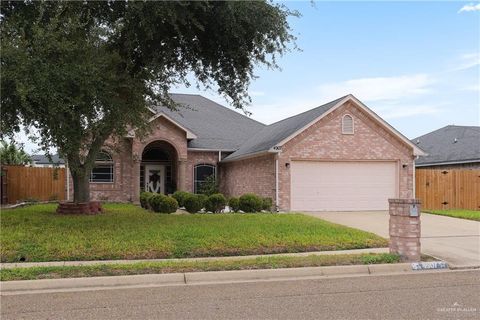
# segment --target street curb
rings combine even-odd
[[[276,269],[242,270],[181,273],[138,275],[80,278],[56,279],[26,280],[6,281],[0,282],[0,295],[9,295],[54,292],[100,290],[135,287],[148,287],[216,283],[225,283],[280,280],[323,278],[347,276],[360,276],[417,273],[447,271],[449,269],[439,270],[412,271],[410,263],[400,263],[396,264],[362,265],[294,268]]]
[[[449,264],[449,269],[454,270],[463,270],[476,269],[480,269],[480,265],[479,264],[475,264],[461,265]]]
[[[184,273],[173,273],[169,274],[140,275],[118,276],[97,277],[81,278],[51,279],[29,280],[4,281],[0,282],[0,291],[2,295],[5,293],[26,291],[30,292],[35,291],[51,290],[74,289],[86,289],[90,288],[95,289],[124,286],[160,285],[171,285],[184,284]]]

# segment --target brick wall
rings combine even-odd
[[[186,186],[186,191],[190,192],[194,192],[193,179],[194,181],[194,167],[199,164],[209,164],[217,166],[217,179],[219,179],[221,175],[220,169],[218,165],[218,160],[219,156],[218,152],[210,152],[192,151],[188,151],[186,170],[186,178],[185,182]]]
[[[131,141],[127,139],[116,140],[112,139],[108,139],[104,145],[103,150],[107,151],[112,157],[114,163],[113,174],[114,181],[111,183],[90,183],[90,192],[91,200],[95,200],[121,202],[125,202],[132,201],[132,160]],[[68,174],[70,192],[69,199],[73,201],[73,181],[69,172]]]
[[[220,179],[222,192],[229,196],[239,196],[245,193],[253,193],[265,197],[270,197],[275,200],[275,159],[273,154],[231,162],[228,162],[221,165],[221,177]]]
[[[138,202],[140,187],[140,165],[143,149],[150,143],[156,141],[165,141],[172,145],[177,153],[177,159],[180,161],[177,167],[177,172],[176,177],[180,180],[182,176],[185,182],[187,155],[187,144],[186,133],[168,120],[162,117],[160,117],[153,121],[151,130],[145,137],[139,138],[123,138],[119,140],[110,139],[106,141],[104,149],[110,153],[114,162],[114,183],[90,183],[91,200],[127,202]],[[69,174],[70,180],[70,200],[73,200],[73,183]]]
[[[420,213],[421,209],[419,200],[415,199],[389,199],[389,212],[390,216],[389,223],[389,233],[390,237],[389,244],[389,248],[391,253],[399,254],[403,261],[420,261],[421,255],[421,245],[420,241],[421,233],[421,228]],[[418,214],[417,216],[410,216],[410,207],[414,205],[415,206]]]
[[[381,126],[366,113],[352,103],[347,103],[322,119],[288,142],[282,148],[282,152],[278,154],[279,164],[279,193],[280,209],[285,210],[290,210],[290,170],[284,165],[296,159],[325,160],[393,160],[398,161],[399,173],[398,198],[413,198],[413,150],[392,134]],[[342,117],[345,113],[352,115],[354,120],[354,135],[342,135]],[[407,168],[402,168],[401,164],[407,164]]]

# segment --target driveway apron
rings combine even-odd
[[[480,266],[480,222],[423,213],[421,214],[421,239],[422,253],[428,254],[446,261],[457,266]],[[332,222],[367,231],[377,234],[388,239],[389,221],[389,217],[388,212],[382,211],[375,212],[306,212],[306,214]]]

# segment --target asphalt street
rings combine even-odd
[[[102,290],[77,292],[26,294],[6,296],[1,296],[1,319],[214,319],[378,319],[480,319],[480,270],[451,272],[333,278],[221,284],[190,285]]]

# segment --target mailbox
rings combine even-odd
[[[419,216],[418,207],[416,204],[411,204],[410,207],[409,216],[412,217],[417,217]]]

